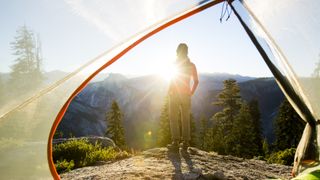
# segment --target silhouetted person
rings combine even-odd
[[[191,97],[194,93],[199,83],[198,78],[197,70],[195,65],[190,60],[188,56],[188,46],[184,43],[180,43],[176,50],[177,58],[175,64],[177,69],[177,73],[175,77],[171,80],[169,90],[169,114],[170,124],[172,139],[172,143],[167,146],[169,150],[178,151],[179,145],[180,140],[182,140],[182,147],[185,151],[190,145],[190,138],[191,140],[190,131],[190,126],[191,104]],[[179,119],[179,111],[181,116],[181,123],[182,137],[180,136]],[[192,89],[190,86],[191,78],[193,81]]]

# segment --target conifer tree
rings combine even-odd
[[[276,139],[274,145],[277,150],[284,150],[288,148],[296,148],[299,142],[303,132],[305,124],[298,114],[296,112],[286,98],[284,100],[280,106],[279,111],[274,123],[275,127],[275,131]]]
[[[269,157],[268,156],[270,152],[269,147],[269,143],[268,143],[266,138],[264,138],[263,143],[263,152],[265,157]]]
[[[4,92],[5,92],[4,88],[4,86],[5,88],[4,83],[2,79],[1,74],[0,75],[0,107],[5,104],[3,104],[4,100]]]
[[[190,142],[190,146],[195,147],[197,143],[197,139],[196,128],[195,120],[193,115],[191,112],[190,117],[190,135],[191,137]]]
[[[169,120],[168,103],[168,98],[166,97],[163,105],[160,117],[159,127],[158,131],[157,144],[160,146],[165,146],[170,143],[171,143],[171,139],[170,124]]]
[[[199,138],[198,143],[199,141],[199,147],[200,149],[205,150],[206,135],[208,131],[208,119],[203,116],[202,116],[200,120]]]
[[[207,118],[203,116],[200,119],[200,125],[198,141],[198,147],[203,150],[207,151],[212,150],[212,139],[213,135],[212,132],[213,132],[212,128],[209,127],[209,122],[208,118]]]
[[[320,53],[318,56],[318,61],[315,65],[315,66],[314,70],[312,74],[312,77],[319,78],[320,76]]]
[[[12,54],[16,56],[15,63],[11,67],[10,80],[10,84],[14,85],[15,89],[25,92],[26,90],[30,90],[39,86],[42,82],[44,78],[41,67],[42,60],[41,53],[41,47],[39,38],[35,38],[34,33],[30,30],[24,25],[17,30],[17,35],[12,43],[11,43],[14,53]]]
[[[231,151],[231,154],[235,155],[240,157],[251,158],[255,155],[258,155],[260,150],[258,144],[255,143],[255,133],[256,135],[253,119],[251,115],[249,106],[244,102],[243,102],[240,110],[234,121],[234,125],[232,130],[231,141],[233,143],[233,147]]]
[[[258,149],[256,150],[258,151],[253,154],[258,155],[262,155],[263,153],[263,143],[262,134],[261,121],[261,117],[258,102],[255,98],[248,103],[249,109],[249,111],[251,115],[253,121],[253,125],[254,131],[253,129],[254,135],[254,144],[256,144]]]
[[[228,140],[228,143],[232,143],[230,141],[230,136],[231,130],[227,135],[224,130],[223,120],[219,118],[223,118],[221,116],[217,116],[215,115],[213,120],[214,122],[214,124],[212,128],[212,150],[219,153],[220,154],[226,154],[230,153],[230,149],[228,152],[227,147],[226,140]]]
[[[232,79],[228,79],[223,82],[224,87],[221,93],[218,94],[218,98],[217,102],[215,102],[212,104],[220,106],[224,108],[224,111],[228,111],[228,113],[225,113],[225,116],[231,119],[232,119],[235,117],[239,110],[241,106],[241,99],[240,92],[240,88],[237,83],[236,80]]]
[[[241,102],[240,89],[238,85],[234,79],[224,80],[224,87],[222,91],[218,96],[218,100],[212,104],[214,104],[222,107],[223,109],[222,111],[218,112],[212,117],[213,121],[213,150],[214,150],[222,154],[228,154],[232,151],[233,145],[231,141],[231,137],[233,125],[236,116],[241,106]]]
[[[126,145],[124,133],[123,122],[123,115],[116,101],[115,100],[112,102],[111,109],[107,112],[106,117],[107,129],[105,135],[113,140],[118,147],[124,148]]]

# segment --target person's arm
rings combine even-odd
[[[193,85],[191,91],[191,95],[193,95],[198,86],[199,83],[197,70],[195,65],[193,63],[192,68],[192,73]]]

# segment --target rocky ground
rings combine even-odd
[[[179,180],[186,179],[194,180],[217,179],[221,180],[228,179],[281,179],[290,179],[291,175],[290,174],[292,167],[274,164],[267,164],[265,161],[244,159],[231,156],[224,156],[211,152],[210,153],[193,148],[189,148],[187,152],[183,151],[176,153],[168,152],[167,148],[155,148],[143,152],[139,155],[126,159],[111,163],[102,163],[99,165],[77,169],[67,173],[61,174],[61,179],[125,179],[129,180],[140,179],[175,179]]]

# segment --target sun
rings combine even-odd
[[[173,64],[169,64],[166,66],[161,66],[163,67],[159,68],[158,75],[163,79],[169,82],[170,81],[175,78],[178,74],[178,70],[176,66]]]

